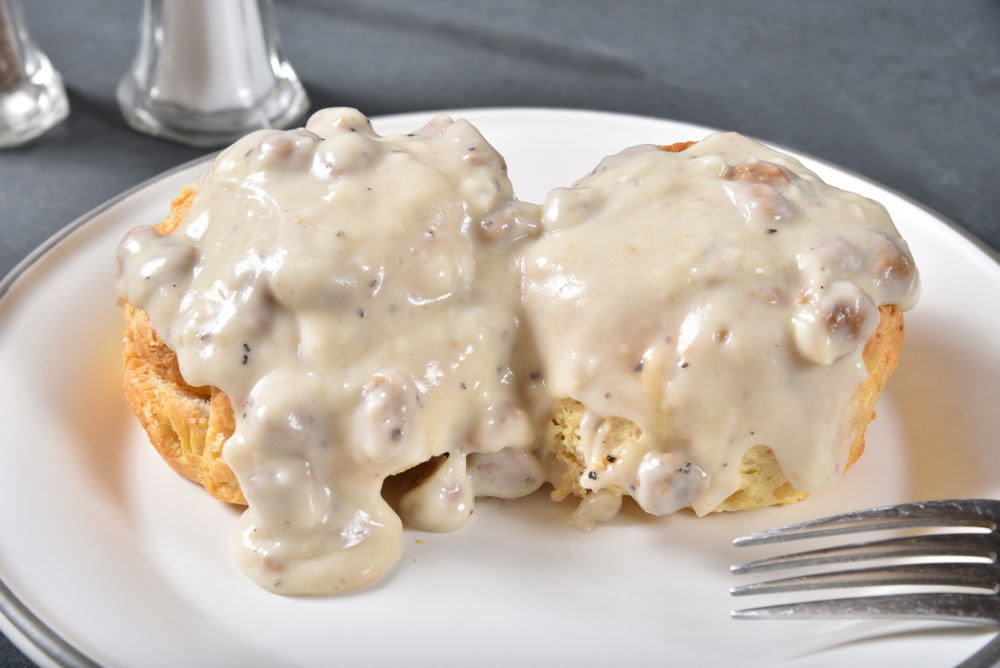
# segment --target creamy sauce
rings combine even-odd
[[[617,516],[622,506],[622,496],[607,489],[601,489],[584,497],[571,513],[557,517],[557,520],[583,533],[588,533],[594,530],[598,524],[609,521]]]
[[[843,414],[859,384],[867,377],[861,351],[879,322],[878,305],[891,304],[910,309],[918,296],[917,275],[907,249],[881,205],[827,185],[793,159],[735,134],[715,134],[677,154],[642,145],[606,159],[574,187],[553,189],[543,205],[543,234],[529,249],[524,260],[523,298],[529,327],[544,366],[545,395],[575,399],[587,406],[580,436],[589,471],[579,481],[584,489],[624,488],[646,511],[660,516],[690,505],[701,515],[711,511],[739,488],[739,462],[754,445],[770,445],[790,483],[807,493],[823,487],[842,475],[854,435],[854,414]],[[611,416],[628,418],[642,430],[642,437],[610,467],[600,434],[604,420]]]
[[[412,135],[378,138],[365,117],[352,110],[328,110],[313,116],[305,130],[256,132],[223,152],[202,178],[197,198],[179,230],[162,238],[151,227],[134,230],[120,245],[119,293],[147,311],[158,333],[177,354],[183,376],[192,384],[218,386],[232,399],[238,427],[223,451],[250,505],[233,540],[237,563],[258,585],[283,594],[325,594],[352,590],[376,580],[395,562],[401,551],[401,523],[379,494],[384,478],[441,454],[451,455],[401,502],[412,525],[435,530],[457,530],[473,512],[474,484],[466,474],[465,455],[532,445],[536,431],[513,383],[511,363],[516,337],[519,276],[515,256],[537,228],[537,207],[515,202],[502,158],[467,122],[440,117]],[[534,491],[521,483],[516,492]]]
[[[476,496],[516,497],[533,492],[554,475],[537,441],[552,400],[571,397],[588,407],[580,438],[587,461],[605,461],[601,427],[609,416],[625,417],[642,428],[642,438],[613,465],[580,481],[590,493],[569,523],[584,530],[615,515],[624,489],[647,511],[662,515],[689,505],[704,514],[731,494],[740,458],[753,445],[770,444],[793,485],[809,492],[841,474],[852,428],[844,409],[865,374],[860,349],[877,324],[879,303],[914,304],[917,272],[883,209],[873,202],[827,187],[795,161],[735,135],[715,135],[678,154],[641,146],[608,159],[575,187],[554,190],[541,208],[515,200],[502,157],[466,122],[440,117],[411,135],[378,137],[360,112],[342,109],[319,111],[302,131],[258,131],[223,152],[199,181],[199,194],[180,228],[168,237],[137,227],[120,245],[116,276],[120,296],[146,311],[192,385],[216,385],[231,398],[237,426],[223,453],[249,504],[234,537],[235,562],[258,585],[281,594],[331,594],[360,588],[385,574],[401,553],[401,519],[380,496],[384,479],[426,462],[394,505],[408,525],[432,531],[454,531],[470,520]]]

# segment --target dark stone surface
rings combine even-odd
[[[992,1],[945,3],[928,0],[856,0],[832,3],[631,0],[558,2],[553,0],[275,0],[286,53],[310,92],[314,109],[336,105],[355,106],[369,115],[446,108],[525,106],[599,109],[670,118],[733,130],[803,151],[866,175],[934,209],[1000,251],[1000,5]],[[60,228],[116,194],[204,152],[133,133],[125,124],[114,100],[114,89],[135,52],[141,4],[104,0],[53,0],[28,6],[34,34],[66,81],[72,112],[66,124],[26,146],[0,153],[0,276]],[[0,637],[0,668],[32,665]]]
[[[36,665],[23,654],[4,636],[0,633],[0,668],[32,668]]]

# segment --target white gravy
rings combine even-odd
[[[231,397],[237,429],[223,450],[249,504],[233,539],[236,563],[255,583],[272,592],[291,595],[344,593],[371,583],[387,571],[401,553],[401,520],[380,495],[385,478],[431,460],[396,505],[407,525],[446,532],[468,523],[476,496],[516,497],[533,492],[552,476],[536,440],[552,400],[571,396],[587,405],[586,432],[597,435],[607,415],[633,419],[644,435],[613,472],[580,481],[586,489],[625,488],[648,511],[660,515],[691,505],[702,515],[730,495],[741,456],[753,445],[770,444],[794,486],[811,492],[842,473],[851,429],[843,410],[865,373],[860,349],[877,324],[879,304],[913,305],[918,290],[914,264],[883,208],[869,200],[826,186],[794,160],[736,135],[714,135],[678,154],[640,146],[608,159],[575,187],[554,190],[541,208],[515,200],[502,158],[468,122],[439,117],[413,134],[379,137],[359,111],[334,108],[315,114],[304,130],[255,132],[221,153],[199,181],[197,198],[181,226],[169,236],[141,226],[122,240],[115,272],[119,295],[146,311],[192,385],[214,385]],[[571,523],[585,529],[614,515],[620,503],[607,491],[588,500]],[[587,458],[604,458],[597,438],[583,434]]]
[[[739,461],[752,446],[771,446],[785,474],[799,491],[817,491],[843,474],[854,433],[852,412],[844,416],[856,388],[868,376],[862,356],[864,344],[878,325],[880,304],[912,308],[918,293],[917,274],[908,250],[881,205],[825,184],[795,160],[736,134],[716,134],[676,154],[651,146],[634,147],[607,159],[573,187],[553,189],[543,205],[542,235],[529,249],[524,260],[523,300],[531,333],[543,360],[546,395],[572,398],[587,406],[580,437],[590,471],[579,482],[586,489],[623,488],[649,513],[663,515],[690,505],[700,516],[712,510],[739,488]],[[611,467],[600,465],[611,453],[599,447],[601,423],[609,416],[627,417],[643,431],[640,440]]]
[[[516,340],[519,275],[514,259],[537,228],[537,207],[515,202],[502,158],[469,123],[440,117],[412,135],[378,138],[366,118],[354,110],[327,110],[314,115],[304,131],[258,131],[223,152],[200,181],[198,196],[180,229],[166,237],[147,227],[134,230],[120,246],[119,294],[146,310],[162,339],[177,353],[182,374],[191,384],[219,386],[233,401],[237,428],[223,450],[249,504],[234,541],[237,564],[260,586],[283,594],[326,594],[349,591],[373,582],[395,562],[401,552],[401,523],[379,494],[385,477],[445,453],[451,455],[438,470],[403,499],[412,525],[448,531],[465,525],[473,509],[473,485],[466,475],[465,455],[533,444],[536,433],[513,383],[511,361]]]

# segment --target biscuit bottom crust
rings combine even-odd
[[[214,497],[233,504],[246,504],[237,479],[223,459],[222,448],[235,429],[235,418],[229,398],[220,390],[211,386],[193,387],[182,378],[176,356],[157,335],[146,313],[123,300],[125,322],[124,381],[125,396],[159,454],[176,472],[201,485]],[[854,394],[858,415],[846,471],[864,452],[864,432],[875,415],[874,409],[884,385],[896,367],[904,336],[903,313],[893,306],[881,306],[879,327],[864,345],[863,358],[869,375]],[[789,504],[807,498],[808,494],[794,488],[784,475],[771,448],[761,445],[748,450],[740,465],[741,487],[716,508],[714,512],[746,510],[772,505]],[[559,501],[569,495],[586,496],[578,482],[587,469],[579,450],[579,427],[585,411],[584,405],[569,398],[559,401],[543,428],[543,438],[566,468],[551,497]],[[162,234],[172,233],[188,213],[196,191],[186,187],[171,203],[171,215],[154,227]],[[641,432],[635,424],[622,418],[611,418],[611,438],[623,443],[640,438]]]

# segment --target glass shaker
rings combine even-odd
[[[69,113],[69,105],[61,77],[44,54],[34,43],[30,33],[22,0],[0,0],[0,149],[22,144],[40,135],[66,118]]]
[[[251,131],[268,127],[286,128],[301,117],[309,107],[308,97],[282,50],[271,0],[145,0],[140,32],[140,45],[132,65],[118,85],[117,99],[126,121],[136,130],[200,148],[228,145]]]

